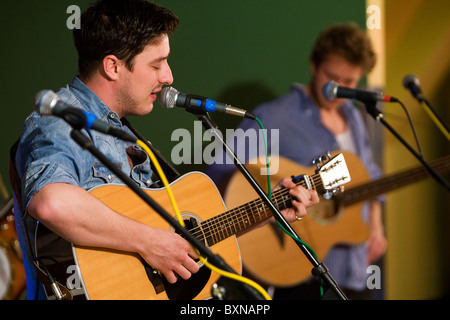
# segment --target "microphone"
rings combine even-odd
[[[410,91],[413,96],[421,103],[430,117],[433,121],[447,138],[450,142],[450,131],[447,126],[434,109],[431,103],[426,99],[421,90],[420,85],[418,78],[413,75],[406,75],[403,80],[403,86]]]
[[[161,91],[158,98],[159,103],[165,108],[170,109],[176,106],[196,110],[200,109],[207,112],[215,112],[228,114],[237,116],[244,117],[254,120],[257,119],[255,115],[243,109],[238,108],[219,102],[214,101],[201,96],[191,95],[187,95],[178,91],[172,87],[164,87]]]
[[[87,112],[78,108],[75,108],[60,100],[56,93],[50,90],[41,90],[35,95],[34,106],[35,111],[42,116],[46,116],[53,115],[62,118],[75,127],[80,128],[92,129],[100,132],[114,136],[125,141],[136,142],[137,138],[130,134],[124,131],[114,127],[105,122],[98,119],[96,115]]]
[[[425,99],[421,90],[420,85],[419,79],[413,75],[408,75],[404,77],[403,82],[403,86],[411,92],[411,93],[419,102],[423,102]]]
[[[322,92],[326,99],[331,100],[338,98],[345,98],[358,100],[362,102],[374,102],[378,101],[391,102],[398,102],[398,99],[381,93],[362,90],[356,89],[340,86],[334,81],[330,81],[322,87]]]

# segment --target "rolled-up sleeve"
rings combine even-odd
[[[16,163],[19,176],[21,178],[22,200],[23,208],[27,208],[30,201],[34,194],[40,190],[46,185],[52,183],[66,183],[74,185],[79,185],[80,179],[79,165],[82,160],[82,150],[70,137],[70,126],[60,119],[51,117],[42,117],[32,114],[25,122],[24,128],[20,144],[16,154]],[[77,147],[81,152],[73,152]]]

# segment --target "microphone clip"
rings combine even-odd
[[[378,104],[374,101],[370,101],[372,102],[365,102],[364,104],[368,113],[377,121],[379,122],[384,116],[381,111],[376,108],[376,104]]]
[[[61,117],[73,127],[73,128],[77,129],[81,129],[86,127],[87,121],[88,121],[86,116],[81,109],[71,108],[73,109],[63,109],[61,112]]]
[[[201,114],[208,111],[206,107],[206,97],[201,96],[193,94],[187,94],[184,103],[185,110],[192,113]],[[192,106],[196,105],[196,107]]]

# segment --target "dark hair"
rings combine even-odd
[[[351,64],[362,67],[364,73],[366,74],[372,70],[376,62],[376,56],[369,38],[363,30],[358,27],[355,23],[348,23],[344,24],[336,24],[322,31],[317,39],[311,54],[310,59],[318,67],[331,54],[336,54],[347,60]]]
[[[178,26],[179,20],[171,11],[157,4],[148,2],[144,0],[99,0],[88,8],[81,16],[81,28],[72,30],[76,48],[78,52],[78,63],[80,75],[89,77],[104,57],[111,54],[124,61],[128,69],[132,70],[135,56],[142,52],[146,46],[158,40],[160,36],[165,34],[169,35],[173,33]]]

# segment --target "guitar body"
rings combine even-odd
[[[282,232],[277,225],[269,224],[238,237],[238,241],[242,260],[246,271],[259,282],[280,287],[289,287],[300,283],[310,277],[313,266],[296,244],[290,237]],[[336,244],[355,244],[364,242],[368,237],[368,228],[361,216],[362,202],[346,208],[341,207],[333,199],[327,200],[321,197],[319,204],[308,209],[308,213],[301,221],[293,223],[292,226],[302,240],[312,247],[318,256],[318,260],[322,261],[329,249]],[[238,171],[231,178],[225,192],[224,199],[227,207],[234,207],[257,197],[255,192]],[[272,187],[282,178],[301,173],[313,175],[315,167],[305,168],[288,159],[279,156],[278,173],[271,176]],[[343,152],[352,179],[347,185],[357,184],[368,179],[367,171],[357,156],[347,152]],[[262,164],[248,164],[246,167],[262,187],[267,191],[267,176],[260,175]]]
[[[26,280],[24,267],[22,258],[22,254],[18,240],[15,225],[13,209],[13,201],[11,198],[1,207],[0,212],[0,300],[18,300],[26,288]]]
[[[73,245],[63,240],[39,223],[36,232],[36,252],[43,270],[47,268],[68,298],[107,299],[145,299],[171,300],[180,299],[185,300],[210,298],[210,289],[219,279],[219,274],[213,273],[205,266],[200,265],[200,271],[194,274],[187,280],[179,279],[175,284],[171,284],[136,253],[127,252],[95,247],[86,247]],[[235,235],[247,230],[272,216],[272,212],[264,202],[255,195],[251,201],[226,212],[223,201],[215,185],[209,177],[202,173],[194,172],[185,175],[171,183],[171,188],[181,214],[187,228],[196,239],[205,243],[213,253],[218,255],[237,273],[243,272],[239,249]],[[174,228],[130,189],[122,185],[107,184],[90,190],[91,194],[118,213],[155,228],[174,231]],[[295,183],[305,187],[313,184],[318,192],[328,192],[349,181],[350,177],[343,154],[339,154],[322,165],[315,174]],[[157,203],[175,218],[175,214],[166,189],[142,189]],[[283,188],[273,193],[274,200],[281,210],[292,206],[292,199],[288,189]],[[52,298],[48,283],[49,278],[42,270],[37,274],[46,288],[48,298]],[[246,191],[246,196],[252,194]]]
[[[85,294],[88,299],[134,299],[138,300],[153,299],[161,300],[172,299],[204,299],[210,297],[210,288],[219,278],[219,274],[211,273],[204,265],[199,272],[186,282],[180,278],[171,290],[166,289],[158,293],[156,287],[161,287],[161,283],[157,283],[160,279],[156,279],[154,283],[150,281],[146,270],[140,256],[136,254],[96,248],[73,246],[74,257],[81,274]],[[183,176],[172,183],[171,187],[181,213],[184,219],[194,218],[202,221],[224,212],[224,206],[223,201],[216,187],[209,177],[201,173],[194,172]],[[90,190],[92,194],[114,210],[131,218],[154,227],[173,231],[172,227],[130,189],[121,185],[106,185]],[[226,239],[214,245],[211,249],[214,253],[219,254],[230,267],[237,272],[241,272],[241,263],[239,251],[235,236]],[[159,204],[175,217],[166,189],[160,189],[146,189],[147,193]],[[197,293],[190,294],[200,282],[202,285]],[[164,285],[170,285],[162,280]],[[188,282],[192,281],[192,285]]]

